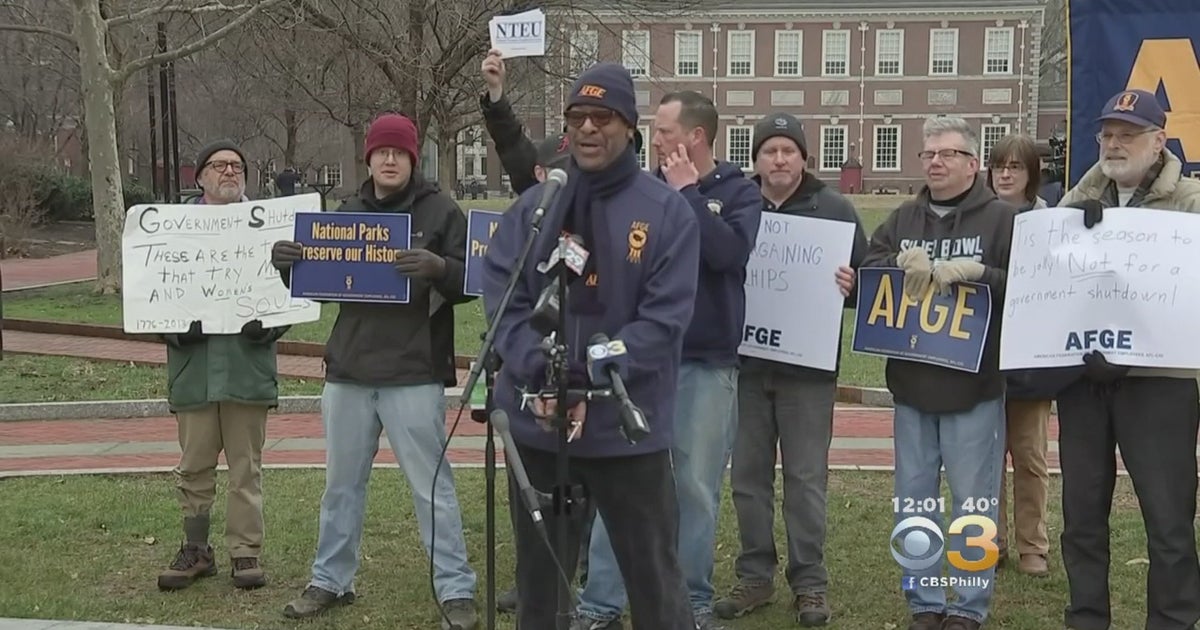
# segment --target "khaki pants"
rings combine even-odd
[[[264,522],[262,508],[261,461],[264,442],[268,407],[221,401],[198,409],[177,413],[181,459],[174,472],[181,506],[185,517],[208,515],[215,500],[217,459],[223,449],[228,466],[228,489],[226,523],[226,542],[230,557],[259,557],[264,539]]]
[[[1047,555],[1049,547],[1046,523],[1047,498],[1049,479],[1046,458],[1051,401],[1023,400],[1007,400],[1006,408],[1007,453],[1011,455],[1013,469],[1013,519],[1016,532],[1016,548],[1019,555]],[[1002,551],[1008,549],[1007,474],[1002,472],[999,500],[998,545]]]

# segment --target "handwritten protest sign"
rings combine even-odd
[[[1000,346],[1000,369],[1021,369],[1080,365],[1084,354],[1097,349],[1111,362],[1131,366],[1200,369],[1200,259],[1200,215],[1186,213],[1132,208],[1105,209],[1102,222],[1089,230],[1084,226],[1080,209],[1056,208],[1021,213],[1015,219]]]
[[[761,220],[758,240],[747,265],[746,294],[746,322],[739,354],[825,370],[836,369],[845,298],[840,292],[834,279],[837,268],[850,262],[855,226],[848,222],[764,213]]]
[[[136,334],[158,334],[186,332],[192,321],[201,321],[206,334],[238,334],[245,323],[258,318],[266,328],[315,321],[320,317],[320,304],[292,298],[269,259],[274,242],[290,239],[296,212],[319,207],[320,199],[315,193],[222,205],[177,204],[147,204],[132,206],[126,215],[122,245],[124,331]]]
[[[544,12],[538,8],[513,15],[496,16],[490,19],[489,25],[492,48],[500,50],[505,58],[545,55],[546,19]]]
[[[489,243],[503,216],[502,212],[471,209],[468,213],[468,222],[465,271],[464,278],[464,295],[483,296],[483,263],[486,256]]]
[[[979,371],[991,317],[992,306],[990,286],[980,283],[956,283],[949,296],[940,296],[932,285],[920,301],[909,298],[903,291],[904,270],[891,268],[861,268],[858,273],[859,290],[853,346],[854,352],[919,362],[975,373]]]
[[[297,213],[295,223],[295,240],[303,245],[303,259],[294,263],[291,280],[292,296],[343,302],[408,303],[411,281],[395,269],[397,253],[409,248],[411,239],[411,216],[407,214],[334,212],[330,213]]]

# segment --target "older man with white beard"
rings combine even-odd
[[[1070,600],[1065,612],[1065,625],[1074,630],[1108,630],[1111,622],[1108,577],[1110,556],[1108,524],[1116,475],[1114,447],[1119,449],[1140,503],[1148,539],[1149,564],[1146,629],[1185,630],[1200,621],[1200,561],[1197,556],[1194,523],[1197,504],[1197,433],[1200,426],[1200,404],[1195,371],[1122,367],[1108,363],[1102,353],[1095,351],[1084,357],[1083,375],[1058,395],[1060,457],[1063,479],[1064,530],[1061,539],[1063,561],[1069,581]],[[1101,112],[1100,159],[1061,200],[1060,205],[1083,209],[1086,228],[1091,229],[1102,220],[1104,207],[1137,207],[1200,213],[1200,182],[1181,176],[1182,162],[1166,148],[1166,114],[1152,93],[1131,89],[1113,96]]]

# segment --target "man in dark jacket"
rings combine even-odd
[[[874,233],[863,267],[898,267],[904,270],[904,293],[918,302],[932,290],[940,291],[962,281],[985,283],[990,287],[992,312],[978,374],[919,362],[888,358],[885,379],[894,399],[895,496],[901,506],[938,503],[942,465],[952,492],[952,520],[971,512],[996,522],[999,484],[1005,444],[1004,375],[998,370],[999,334],[1015,207],[998,199],[979,172],[979,141],[970,124],[958,117],[929,118],[924,125],[924,146],[920,154],[928,182],[915,198],[899,206]],[[904,591],[914,618],[909,630],[977,630],[987,618],[994,586],[995,566],[969,573],[952,565],[948,573],[956,582],[957,601],[947,605],[945,589],[929,579],[943,575],[939,563],[924,569],[905,569],[905,576],[914,578],[914,587]],[[966,552],[962,535],[946,536],[947,550],[960,551],[970,560],[979,560],[979,547]],[[913,512],[900,509],[895,515],[896,524],[913,515],[927,518],[943,528],[941,512]],[[984,552],[999,553],[994,540]]]
[[[535,392],[554,385],[546,376],[548,360],[540,346],[544,337],[531,322],[534,302],[551,281],[532,262],[525,267],[505,314],[496,310],[528,230],[540,185],[528,190],[504,216],[490,244],[484,266],[484,299],[489,318],[499,317],[496,349],[503,363],[496,383],[495,404],[510,416],[513,436],[534,487],[547,493],[556,485],[557,432],[545,430],[560,404],[566,406],[578,437],[568,445],[572,483],[581,483],[607,525],[616,559],[629,593],[635,629],[695,630],[677,554],[679,519],[670,458],[683,339],[695,305],[700,238],[695,212],[680,193],[642,170],[631,143],[638,115],[632,77],[620,64],[600,63],[585,71],[572,87],[566,111],[573,160],[567,185],[546,218],[529,260],[545,260],[563,233],[578,234],[590,254],[580,275],[570,283],[566,312],[567,329],[557,335],[569,343],[570,387],[587,387],[586,344],[597,332],[623,342],[629,350],[625,382],[630,399],[644,411],[652,433],[632,445],[621,434],[620,406],[615,400],[561,401],[538,398],[526,407],[519,390]],[[546,629],[555,628],[557,568],[528,513],[521,511],[516,528],[519,628]],[[573,575],[579,542],[575,526],[566,545],[569,556],[558,563]],[[554,542],[557,519],[567,517],[549,512],[545,524]]]
[[[761,198],[757,188],[736,164],[714,160],[713,147],[718,128],[718,112],[710,99],[692,90],[664,95],[655,114],[653,144],[660,164],[655,175],[686,198],[700,227],[701,257],[694,314],[684,337],[678,381],[672,459],[681,522],[688,524],[680,531],[679,554],[698,630],[719,630],[712,612],[712,579],[721,489],[737,424],[738,351],[744,326],[746,265],[757,238],[761,216]],[[599,518],[592,530],[588,582],[580,598],[577,630],[618,630],[627,598],[605,526]]]
[[[463,295],[465,261],[466,221],[461,208],[419,172],[419,144],[414,123],[403,115],[385,114],[370,124],[365,143],[365,158],[372,173],[356,197],[339,206],[339,212],[406,213],[412,217],[411,248],[397,255],[396,270],[411,280],[410,302],[403,304],[343,303],[326,346],[326,383],[322,398],[327,454],[326,489],[321,502],[320,533],[311,582],[300,597],[286,605],[284,615],[294,618],[310,617],[353,599],[368,480],[382,430],[386,430],[389,443],[411,486],[420,535],[435,564],[435,589],[444,614],[443,629],[473,629],[479,620],[473,599],[477,576],[469,566],[452,471],[440,455],[446,440],[444,388],[456,384],[454,357],[454,305],[471,299]],[[290,280],[291,264],[301,256],[299,244],[282,240],[274,246],[272,259],[286,283]],[[431,550],[431,510],[436,507],[436,543]]]
[[[792,611],[801,626],[825,625],[831,615],[827,599],[828,575],[824,560],[828,452],[831,444],[837,372],[820,370],[764,359],[745,357],[738,385],[739,421],[731,470],[732,492],[739,524],[741,551],[735,564],[738,581],[730,595],[715,604],[716,614],[728,619],[739,617],[773,600],[777,559],[774,525],[776,451],[782,452],[784,511],[788,556],[786,575],[792,594]],[[867,252],[867,239],[857,212],[849,200],[804,169],[809,154],[802,124],[788,113],[769,114],[755,126],[752,149],[765,212],[847,222],[855,225],[850,267],[842,267],[831,281],[838,284],[849,308],[855,307],[854,274]]]
[[[266,577],[260,563],[264,534],[261,464],[268,410],[278,404],[276,341],[288,330],[288,326],[266,329],[255,319],[244,326],[240,335],[207,335],[200,321],[194,321],[186,333],[163,335],[167,345],[168,401],[177,418],[181,456],[174,473],[183,515],[184,542],[168,569],[158,576],[159,589],[174,590],[189,587],[196,579],[218,573],[213,550],[209,543],[210,513],[216,489],[216,469],[220,452],[224,451],[229,470],[226,539],[232,563],[232,579],[237,588],[250,589],[266,585]],[[240,149],[230,141],[219,141],[202,148],[196,161],[196,182],[204,195],[195,203],[215,205],[245,201],[245,159]]]
[[[481,62],[481,73],[487,89],[480,95],[480,106],[486,129],[492,139],[502,166],[509,175],[512,188],[518,195],[545,179],[537,176],[535,170],[547,156],[546,147],[539,147],[527,136],[524,126],[514,113],[511,103],[504,94],[504,84],[506,76],[506,68],[500,51],[492,48]],[[634,129],[634,151],[640,152],[643,140],[640,133]],[[547,138],[553,136],[547,132]]]

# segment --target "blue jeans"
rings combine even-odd
[[[674,442],[671,452],[681,526],[679,533],[679,558],[686,582],[694,615],[710,614],[714,589],[712,582],[714,563],[716,525],[722,486],[736,432],[737,367],[717,368],[689,361],[680,366]],[[578,612],[587,619],[608,620],[620,617],[628,600],[627,595],[603,519],[597,513],[590,540],[587,584],[580,596]]]
[[[390,446],[411,487],[418,528],[428,556],[432,551],[435,587],[440,602],[473,597],[477,578],[468,563],[461,516],[451,469],[443,460],[435,492],[432,482],[445,439],[444,387],[439,384],[379,387],[327,382],[322,395],[322,413],[326,444],[326,486],[321,502],[318,545],[310,584],[340,595],[354,591],[354,576],[358,570],[368,482],[379,446],[381,431],[386,430]],[[432,509],[436,498],[436,546],[431,549]]]
[[[919,507],[924,499],[937,500],[940,496],[941,469],[944,464],[952,497],[945,507],[955,519],[971,512],[963,509],[967,500],[985,505],[987,509],[972,512],[996,521],[998,517],[997,501],[1005,441],[1005,422],[1004,401],[1002,397],[980,403],[970,410],[958,413],[932,414],[897,404],[894,412],[895,495],[901,503],[895,523],[914,515],[930,517],[944,533],[948,525],[936,509],[931,512],[904,512],[905,503],[910,500]],[[982,571],[966,571],[950,566],[948,582],[958,595],[957,601],[947,606],[945,589],[941,584],[942,562],[923,570],[903,570],[904,576],[916,578],[915,587],[904,590],[911,613],[934,612],[965,617],[982,623],[987,617],[994,588],[995,567]],[[966,538],[978,534],[977,527],[971,526],[957,535],[945,534],[945,549],[933,544],[944,558],[950,549],[963,553],[966,560],[979,560],[983,554],[978,548],[967,551]],[[922,586],[921,578],[934,579]]]

